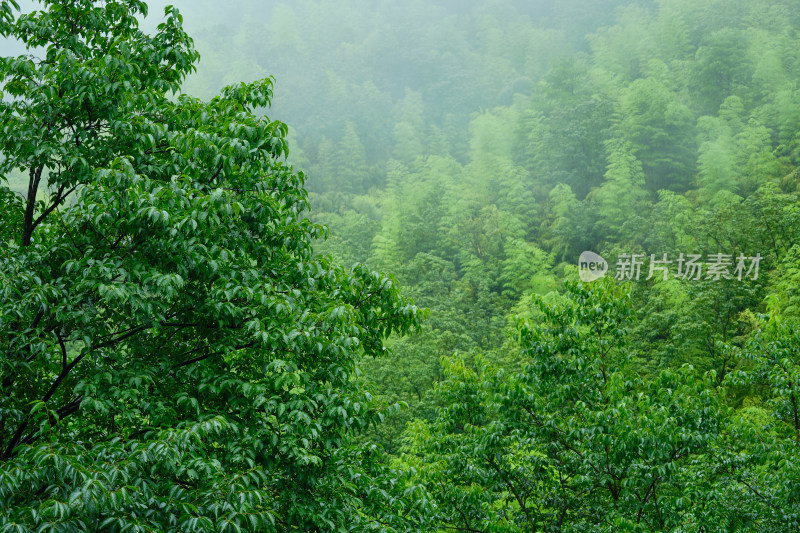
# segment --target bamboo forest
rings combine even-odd
[[[0,0],[0,532],[265,533],[779,533],[800,531],[800,0]]]

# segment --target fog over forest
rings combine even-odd
[[[0,509],[0,533],[38,531],[497,533],[562,532],[794,532],[800,526],[800,0],[286,0],[50,0],[0,1]]]

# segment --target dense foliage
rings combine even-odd
[[[175,9],[148,35],[142,1],[48,1],[39,15],[20,15],[4,0],[1,31],[31,47],[26,55],[0,60],[3,84],[0,203],[0,381],[0,530],[583,532],[605,531],[780,532],[800,529],[800,12],[794,0],[523,0],[403,2],[352,0],[182,2],[202,62]],[[676,276],[681,255],[728,258],[730,275]],[[604,281],[578,283],[578,255],[587,249],[608,258],[611,271]],[[616,259],[636,254],[645,259],[639,279],[614,280]],[[737,259],[757,257],[760,270],[736,276]],[[667,276],[647,271],[661,257],[671,260]],[[398,290],[431,313],[415,336],[421,313]]]
[[[359,266],[348,272],[313,252],[311,242],[323,231],[302,215],[307,205],[302,176],[286,165],[286,126],[253,113],[270,103],[272,80],[229,86],[207,103],[178,93],[181,82],[198,57],[176,11],[170,8],[153,36],[139,31],[136,15],[147,11],[143,1],[117,2],[47,2],[45,11],[13,17],[6,1],[2,31],[44,54],[1,59],[0,72],[8,98],[2,105],[3,127],[0,139],[4,171],[22,169],[30,176],[24,204],[4,189],[4,245],[0,251],[0,381],[0,531],[247,531],[392,530],[396,517],[413,510],[383,490],[394,480],[375,460],[375,452],[350,445],[350,436],[381,416],[354,376],[358,354],[379,354],[389,332],[403,333],[419,322],[416,307],[399,295],[392,279]]]

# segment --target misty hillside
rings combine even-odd
[[[800,527],[800,6],[795,0],[536,0],[444,0],[152,1],[101,1],[79,0],[23,4],[47,13],[22,17],[7,0],[0,12],[1,56],[33,55],[2,60],[0,227],[0,443],[0,531],[607,532],[791,532]]]

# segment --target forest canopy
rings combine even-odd
[[[111,531],[656,532],[796,531],[800,525],[800,12],[793,0],[493,0],[489,2],[438,0],[177,1],[93,0],[2,1],[0,175],[0,531]],[[605,269],[589,281],[579,259],[585,253]]]

